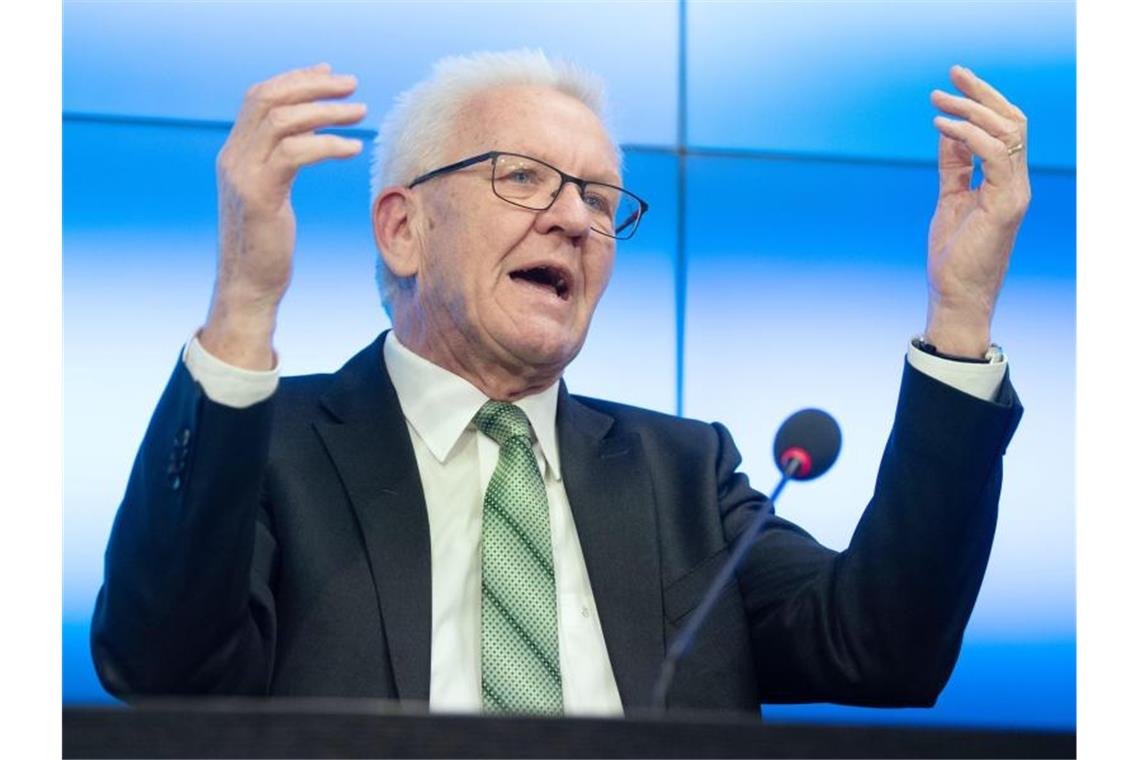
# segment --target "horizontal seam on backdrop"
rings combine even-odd
[[[637,144],[621,145],[623,152],[656,153],[697,158],[718,158],[766,161],[788,161],[839,164],[921,168],[936,169],[937,160],[925,160],[801,152],[774,151],[740,148],[721,148],[705,146],[679,146]],[[228,131],[233,127],[233,121],[154,116],[64,111],[62,115],[64,121],[201,129]],[[1055,165],[1030,164],[1033,174],[1075,176],[1075,168]],[[324,132],[369,140],[375,139],[376,129],[334,128]]]

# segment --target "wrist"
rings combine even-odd
[[[980,360],[984,358],[991,345],[990,317],[988,312],[972,311],[964,314],[931,307],[928,311],[928,317],[922,338],[925,343],[935,345],[939,354]]]
[[[273,337],[276,326],[276,303],[271,306],[252,303],[235,303],[228,299],[216,296],[211,305],[207,321],[198,336],[200,344],[211,355],[233,366],[251,370],[272,370],[276,365],[276,355],[273,349]]]
[[[944,351],[937,345],[928,341],[925,335],[917,335],[911,338],[911,347],[920,353],[940,359],[958,363],[975,364],[999,364],[1004,362],[1004,352],[1002,348],[995,344],[990,344],[984,355],[980,358],[970,355],[955,354]]]

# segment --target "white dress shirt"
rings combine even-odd
[[[432,618],[430,710],[445,712],[477,712],[481,710],[480,638],[481,576],[480,541],[483,497],[498,460],[498,445],[472,425],[473,416],[489,398],[464,379],[409,351],[391,331],[384,343],[384,359],[405,416],[423,486],[430,531],[432,579]],[[526,413],[533,432],[534,452],[547,489],[556,582],[560,665],[563,682],[563,705],[567,715],[622,715],[622,707],[561,473],[555,424],[558,382],[515,403]],[[277,387],[278,370],[250,371],[229,365],[207,353],[194,335],[182,353],[187,369],[212,401],[234,407],[246,407],[270,397]],[[980,399],[993,400],[1004,376],[1006,362],[983,364],[949,361],[909,347],[907,357],[913,368]]]
[[[428,513],[432,561],[432,623],[430,707],[433,711],[464,712],[481,710],[480,635],[481,583],[481,535],[484,494],[498,462],[499,445],[474,427],[473,417],[489,398],[468,381],[412,353],[390,332],[384,343],[384,359],[407,422],[421,478]],[[622,715],[622,707],[561,473],[555,425],[558,390],[557,381],[548,388],[516,402],[531,422],[534,452],[545,484],[550,511],[551,542],[556,584],[560,671],[562,675],[564,712],[569,715]]]
[[[499,445],[474,427],[472,419],[489,398],[464,379],[412,353],[390,332],[384,343],[384,359],[407,423],[424,492],[430,532],[432,580],[432,628],[429,706],[433,712],[479,712],[482,708],[480,660],[481,570],[480,546],[484,495],[498,461]],[[556,584],[559,650],[564,712],[568,715],[623,715],[622,706],[562,477],[555,425],[558,383],[516,402],[531,423],[534,452],[546,487],[550,511],[551,542]],[[269,393],[276,387],[276,372],[250,372],[229,366],[212,357],[192,338],[185,354],[188,369],[213,401],[246,406],[268,397],[255,391],[258,382],[272,378]]]

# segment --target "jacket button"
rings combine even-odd
[[[171,474],[169,477],[169,484],[172,490],[176,491],[180,489],[182,483],[180,475],[176,474]]]

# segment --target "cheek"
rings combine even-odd
[[[531,229],[532,218],[525,216],[503,215],[478,220],[462,232],[460,254],[464,268],[461,275],[469,292],[477,293],[484,297],[490,296],[496,287],[508,278],[509,264],[516,249],[525,248]]]
[[[449,311],[462,310],[463,302],[470,302],[477,293],[471,254],[478,250],[479,231],[476,221],[463,214],[463,206],[450,197],[441,196],[431,208],[425,223],[426,230],[425,247],[427,254],[423,269],[425,291],[430,292],[432,301],[444,305]]]

